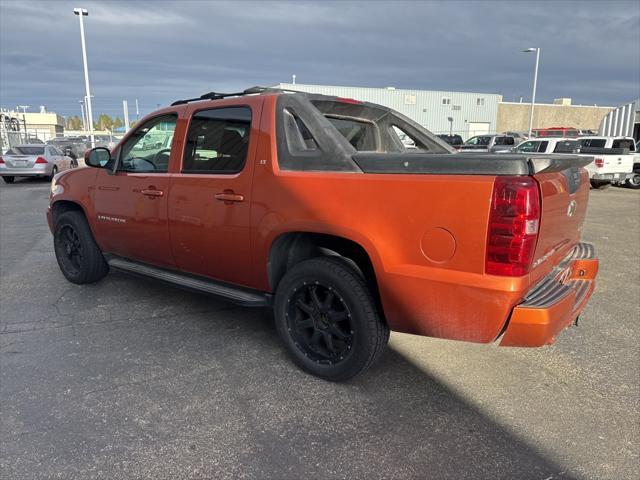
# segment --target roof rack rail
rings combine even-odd
[[[217,100],[229,97],[257,94],[270,90],[269,88],[265,87],[254,86],[245,90],[241,92],[227,93],[210,92],[204,94],[199,97],[192,98],[188,99],[178,100],[172,103],[171,106],[186,104],[192,102],[206,100]]]

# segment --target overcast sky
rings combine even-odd
[[[235,91],[251,86],[289,82],[293,73],[300,83],[499,93],[507,100],[530,98],[535,54],[520,53],[523,48],[537,46],[542,48],[537,101],[549,102],[558,97],[571,97],[574,103],[618,106],[640,96],[640,1],[539,1],[487,2],[481,1],[403,2],[227,2],[146,0],[121,2],[0,0],[0,106],[30,105],[35,112],[40,104],[63,115],[80,114],[79,99],[85,95],[78,19],[72,9],[78,5],[90,10],[85,22],[94,117],[103,112],[121,116],[123,99],[129,100],[130,116],[135,117],[134,100],[138,98],[142,115],[179,98],[196,96],[209,91]]]

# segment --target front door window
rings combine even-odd
[[[176,115],[165,115],[151,120],[135,131],[122,147],[120,159],[119,170],[134,172],[147,172],[160,173],[167,172],[171,148],[177,119]]]

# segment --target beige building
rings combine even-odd
[[[542,104],[536,103],[534,110],[533,128],[564,127],[572,127],[580,129],[588,129],[597,131],[604,117],[614,108],[611,107],[572,105],[569,98],[555,99],[553,104]],[[500,102],[498,106],[496,127],[498,132],[511,131],[529,131],[530,103]]]
[[[31,136],[35,136],[41,140],[44,141],[63,135],[65,122],[63,117],[55,113],[33,113],[27,112],[25,113],[16,113],[15,115],[20,121],[21,130],[24,130],[26,125],[26,132]]]

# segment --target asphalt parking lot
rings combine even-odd
[[[636,479],[640,468],[640,350],[638,346],[640,310],[640,192],[617,188],[592,192],[584,239],[594,244],[602,262],[598,287],[578,326],[567,330],[553,346],[540,349],[509,349],[394,334],[383,360],[363,376],[344,384],[330,384],[300,372],[287,358],[279,342],[268,311],[245,309],[207,297],[179,290],[156,281],[113,273],[96,285],[78,286],[66,282],[57,266],[44,214],[48,198],[48,183],[27,179],[8,186],[0,182],[0,475],[4,479],[51,478],[339,478]]]

